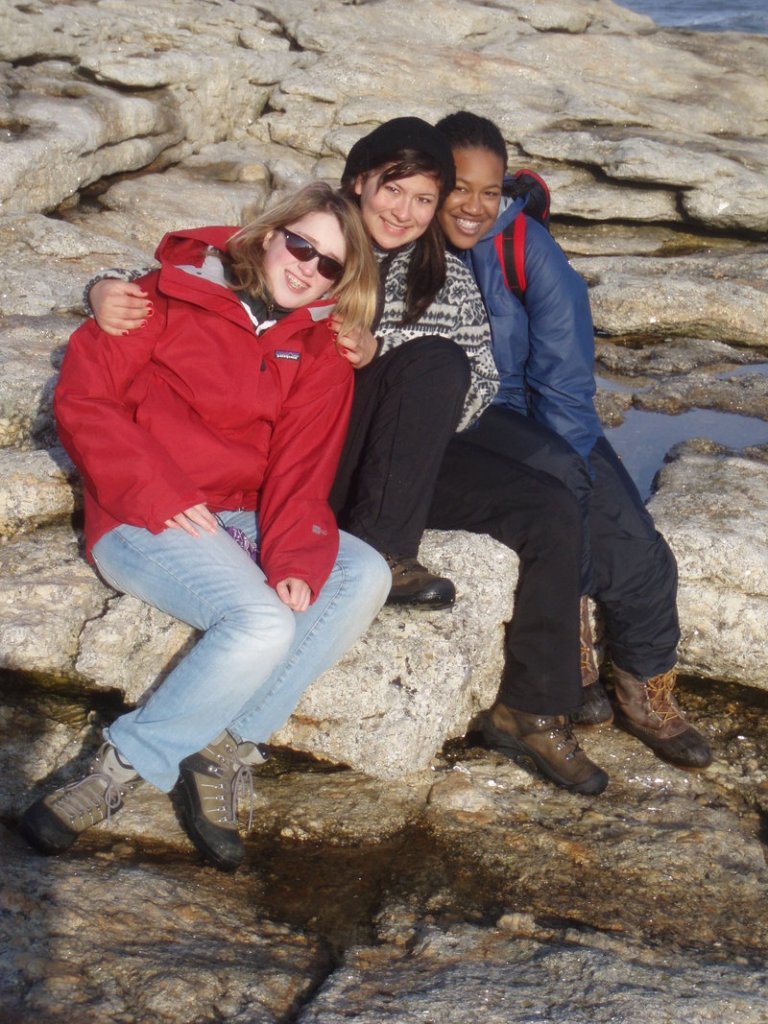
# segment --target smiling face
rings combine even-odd
[[[438,215],[439,222],[448,240],[456,249],[470,249],[493,225],[498,214],[505,168],[500,156],[484,148],[460,148],[452,150],[456,168],[456,185],[443,204]]]
[[[332,287],[332,282],[317,271],[317,256],[303,262],[288,251],[284,233],[278,230],[270,233],[264,241],[265,254],[263,268],[272,300],[283,309],[296,309],[320,298]],[[310,213],[286,225],[291,232],[310,243],[321,255],[330,257],[342,266],[346,256],[346,244],[339,222],[333,214],[319,211]]]
[[[360,200],[360,207],[363,221],[370,238],[381,248],[387,250],[399,247],[414,241],[424,233],[435,215],[439,198],[439,188],[437,180],[432,175],[418,174],[379,183],[381,174],[386,171],[386,166],[356,179],[354,189]]]

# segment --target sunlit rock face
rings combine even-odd
[[[421,559],[457,582],[456,607],[443,613],[385,610],[352,652],[310,688],[273,745],[323,758],[326,770],[268,765],[257,777],[247,869],[232,879],[200,866],[169,799],[146,786],[113,821],[92,831],[67,858],[41,863],[12,829],[31,796],[82,771],[117,705],[134,703],[195,639],[187,627],[105,587],[81,556],[79,482],[56,437],[50,403],[66,341],[81,318],[83,283],[102,268],[148,266],[163,232],[202,224],[243,222],[270,197],[317,176],[336,182],[353,141],[387,117],[413,113],[431,120],[464,107],[494,118],[505,132],[512,167],[533,166],[552,184],[554,232],[590,286],[602,376],[598,404],[606,424],[620,423],[629,408],[677,414],[695,406],[766,419],[768,164],[768,39],[665,31],[607,0],[473,2],[440,0],[174,2],[10,0],[0,7],[0,528],[0,799],[4,915],[0,919],[0,1017],[9,1021],[242,1022],[435,1019],[509,1021],[524,1013],[557,1022],[629,1020],[764,1021],[766,928],[764,834],[768,781],[759,691],[768,689],[764,652],[768,571],[766,450],[731,451],[699,441],[679,449],[660,475],[650,508],[674,550],[680,570],[681,668],[693,678],[682,701],[716,748],[713,768],[694,776],[662,764],[637,741],[609,726],[581,737],[588,752],[612,776],[608,791],[596,801],[564,794],[512,762],[472,746],[441,752],[493,700],[502,666],[504,625],[513,607],[518,559],[490,538],[429,532]]]

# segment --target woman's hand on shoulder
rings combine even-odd
[[[95,283],[89,290],[88,299],[98,327],[107,334],[118,336],[142,326],[153,313],[152,305],[143,289],[137,284],[110,278],[105,278]]]
[[[214,515],[210,512],[205,504],[197,504],[165,521],[166,527],[170,529],[181,529],[195,537],[199,535],[200,530],[210,533],[215,533],[217,528],[217,521]]]
[[[341,355],[345,357],[354,368],[359,369],[369,364],[375,356],[377,348],[377,342],[375,337],[370,331],[357,329],[341,334],[341,319],[335,314],[331,317],[332,329],[336,335],[336,343]]]
[[[279,599],[295,612],[304,612],[309,606],[311,595],[311,589],[305,581],[293,577],[289,577],[278,582],[275,588]]]

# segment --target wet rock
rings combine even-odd
[[[434,761],[432,771],[405,783],[378,782],[354,772],[334,772],[273,759],[255,773],[255,824],[244,869],[230,877],[202,867],[178,824],[172,801],[145,785],[114,820],[87,833],[67,856],[40,862],[8,831],[0,844],[8,938],[0,959],[0,1003],[7,1012],[29,1012],[31,997],[45,1021],[57,997],[88,1021],[92,1006],[122,1005],[129,971],[147,973],[140,1009],[156,1005],[159,1020],[214,1019],[226,991],[228,1016],[237,1021],[237,997],[259,983],[261,995],[247,1020],[276,1020],[288,994],[297,999],[296,1012],[305,1021],[411,1019],[429,997],[448,1020],[464,1021],[475,990],[485,1017],[514,1020],[539,1009],[554,1020],[652,1019],[662,990],[665,1013],[687,1006],[692,1020],[719,1022],[737,1011],[748,1021],[760,1021],[767,925],[765,856],[751,794],[768,785],[761,710],[688,691],[680,697],[715,746],[715,764],[704,773],[686,773],[662,763],[638,741],[609,726],[581,732],[587,753],[610,771],[610,788],[598,798],[573,797],[505,758],[476,748],[460,748]],[[5,712],[3,729],[19,739],[0,753],[3,814],[27,800],[47,742],[72,755],[90,727],[75,723],[41,731],[34,714]],[[161,977],[168,975],[180,1000],[177,1018],[162,999]],[[73,979],[84,941],[93,944],[86,961],[102,967]],[[202,979],[193,1007],[186,971],[191,956]],[[140,944],[131,936],[137,919],[131,908],[151,904],[142,914]],[[345,959],[337,965],[321,951],[339,942]],[[90,912],[83,919],[82,894],[87,885]]]
[[[340,1024],[352,1018],[360,1024],[394,1024],[405,1019],[438,1019],[448,1024],[462,1024],[473,1018],[496,1024],[544,1019],[553,1024],[610,1024],[618,1020],[640,1020],[653,1024],[685,1019],[716,1024],[731,1019],[757,1024],[763,1020],[762,995],[767,973],[694,955],[655,951],[575,929],[541,929],[513,914],[491,929],[465,925],[444,930],[427,924],[418,930],[417,939],[405,954],[391,947],[354,950],[298,1019],[303,1024]]]
[[[732,369],[764,361],[764,354],[713,340],[692,338],[673,338],[664,338],[662,343],[647,343],[640,345],[615,344],[603,339],[599,339],[596,352],[598,372],[605,370],[631,378],[642,378],[637,382],[638,388],[646,389],[652,380],[666,381],[667,377],[684,378],[693,373],[707,369],[719,374]]]
[[[210,870],[185,866],[176,871],[149,861],[133,863],[123,854],[45,861],[45,870],[20,841],[2,827],[3,877],[0,895],[3,911],[0,927],[0,1005],[5,1020],[61,1021],[67,1024],[93,1024],[106,1018],[177,1023],[221,1019],[242,1024],[275,1024],[306,998],[328,970],[328,954],[318,943],[297,930],[265,920],[247,898],[247,886],[220,888]]]
[[[690,373],[684,379],[655,384],[636,397],[635,405],[641,409],[674,414],[691,408],[710,409],[746,416],[768,419],[768,377],[762,374],[724,374],[717,379],[702,373]]]
[[[595,397],[595,406],[602,425],[606,428],[618,426],[623,422],[627,411],[632,406],[633,396],[629,391],[625,393],[604,387],[604,382],[598,382],[597,391]]]

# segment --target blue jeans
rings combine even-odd
[[[105,734],[142,777],[167,793],[177,780],[179,762],[228,729],[236,739],[263,742],[286,721],[307,686],[341,657],[373,620],[386,599],[391,585],[391,572],[379,554],[357,538],[341,533],[339,551],[332,573],[308,611],[295,613],[282,603],[261,570],[223,528],[194,537],[179,529],[167,529],[160,534],[123,524],[102,537],[93,548],[93,558],[104,580],[116,589],[131,594],[204,632],[200,639],[141,706],[117,719]],[[258,527],[254,512],[223,512],[219,518],[258,543]]]

